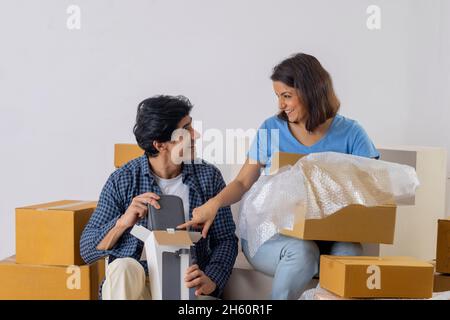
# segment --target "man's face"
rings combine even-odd
[[[201,137],[199,133],[193,129],[192,124],[192,118],[188,115],[183,118],[179,121],[177,128],[172,135],[172,140],[167,143],[167,149],[171,156],[173,163],[179,163],[181,159],[181,161],[187,161],[194,160],[196,153],[195,144],[195,140]]]

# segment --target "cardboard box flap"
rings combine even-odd
[[[275,152],[272,157],[271,161],[270,174],[274,174],[281,168],[289,165],[293,165],[300,159],[305,156],[305,154],[301,154],[282,152]]]
[[[91,201],[71,200],[64,200],[60,201],[34,205],[23,207],[17,209],[32,209],[42,211],[52,210],[65,211],[75,211],[82,210],[94,207],[96,207],[97,203],[96,201]]]
[[[179,231],[169,232],[161,230],[154,230],[153,233],[156,241],[159,245],[176,246],[189,246],[193,245],[193,243],[190,236],[188,232],[184,231]]]
[[[191,245],[199,241],[202,237],[200,232],[195,232],[191,231],[187,232],[183,230],[179,230],[177,231],[173,230],[169,231],[159,230],[155,230],[153,233],[158,244],[163,245]],[[135,225],[132,229],[130,233],[137,238],[144,242],[145,242],[152,232],[148,229],[144,227],[139,225]]]
[[[325,255],[324,258],[346,265],[368,265],[391,266],[397,266],[420,267],[428,267],[433,268],[433,265],[427,262],[416,259],[416,258],[404,256],[379,257],[359,256],[333,256]]]

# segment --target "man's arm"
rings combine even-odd
[[[156,200],[160,197],[153,193],[145,193],[134,198],[130,205],[126,209],[126,202],[124,196],[120,196],[113,173],[106,183],[100,195],[100,198],[96,209],[85,228],[80,239],[80,252],[83,259],[86,263],[91,263],[104,256],[112,254],[116,256],[130,256],[129,249],[134,237],[127,231],[140,219],[145,216],[147,209],[147,202],[158,208],[159,206]]]
[[[80,241],[80,250],[81,256],[86,263],[91,263],[111,253],[106,248],[101,250],[96,248],[99,244],[112,229],[116,226],[117,222],[124,211],[123,204],[120,200],[119,195],[114,182],[114,175],[111,175],[102,190],[97,207],[83,231]]]
[[[125,231],[135,225],[137,221],[141,219],[146,215],[148,210],[147,203],[151,204],[153,206],[157,209],[161,208],[160,207],[157,201],[159,197],[156,193],[148,192],[135,197],[123,216],[118,219],[115,225],[107,234],[102,240],[96,248],[98,250],[110,250],[117,242]]]
[[[124,226],[119,222],[120,218],[116,223],[116,224],[107,234],[99,244],[96,248],[98,250],[105,250],[103,251],[110,250],[115,245],[122,235],[122,234],[129,228]]]

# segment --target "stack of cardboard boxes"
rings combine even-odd
[[[433,266],[429,263],[410,257],[351,257],[321,255],[320,263],[320,272],[319,279],[321,287],[341,297],[350,298],[431,298],[433,286]],[[388,244],[392,244],[394,240],[396,217],[396,206],[388,204],[372,207],[366,207],[358,205],[350,205],[323,219],[305,219],[305,206],[299,206],[299,219],[295,224],[292,230],[282,230],[283,234],[301,239]],[[272,159],[271,174],[275,172],[284,166],[294,164],[304,155],[284,153],[276,153]]]
[[[345,257],[321,256],[321,263],[320,284],[329,291],[320,289],[315,292],[314,299],[321,300],[335,300],[353,298],[382,297],[421,298],[431,297],[431,290],[437,296],[442,293],[450,291],[450,219],[439,219],[438,223],[436,260],[428,263],[407,257]],[[435,265],[434,282],[430,281]],[[375,290],[378,286],[381,290]]]
[[[97,201],[62,200],[53,202],[16,208],[16,255],[7,258],[0,261],[0,300],[94,300],[98,299],[99,287],[105,277],[105,259],[101,259],[91,264],[85,264],[80,255],[80,237],[84,228],[96,207]],[[144,153],[135,145],[116,145],[116,149],[125,150],[126,159],[115,159],[116,168]],[[116,157],[125,153],[115,152]]]
[[[99,286],[104,277],[105,271],[105,261],[102,259],[90,265],[85,264],[80,255],[79,243],[81,234],[96,206],[96,202],[88,201],[65,200],[54,202],[29,206],[16,209],[16,255],[0,261],[0,299],[13,299],[64,300],[68,299],[81,300],[97,299]]]
[[[61,201],[16,209],[16,258],[12,257],[0,262],[0,299],[96,299],[99,285],[104,276],[104,260],[88,265],[84,265],[79,252],[79,241],[81,232],[95,208],[96,202]],[[323,255],[321,259],[320,276],[320,285],[332,295],[348,298],[431,298],[433,290],[433,274],[434,274],[434,292],[450,290],[450,220],[439,220],[436,273],[432,264],[410,257],[340,257]],[[397,207],[391,204],[386,204],[370,208],[356,205],[351,205],[324,219],[304,219],[305,214],[299,214],[300,220],[296,222],[293,230],[282,230],[283,234],[302,239],[358,242],[377,244],[393,244],[396,222]],[[144,153],[137,145],[119,144],[115,146],[115,159],[114,163],[117,168]],[[294,164],[303,155],[283,153],[274,155],[271,170],[272,174],[283,166]],[[302,206],[297,209],[305,211]]]

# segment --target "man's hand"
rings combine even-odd
[[[203,295],[208,295],[212,293],[216,289],[216,285],[209,277],[205,275],[203,271],[200,270],[198,265],[196,264],[191,266],[186,270],[185,281],[187,287],[189,288],[196,287],[195,296]]]
[[[160,198],[157,194],[149,192],[150,193],[145,193],[138,196],[133,199],[132,202],[124,214],[117,220],[116,224],[107,234],[96,247],[97,250],[110,250],[114,246],[125,231],[129,228],[133,227],[139,219],[143,218],[147,213],[148,209],[147,202],[157,209],[161,208],[160,207],[157,201]]]
[[[147,204],[150,204],[157,209],[161,208],[160,207],[157,201],[161,198],[156,194],[151,192],[148,192],[135,197],[126,211],[119,219],[116,225],[125,229],[133,227],[139,219],[142,219],[147,213],[148,209]]]

